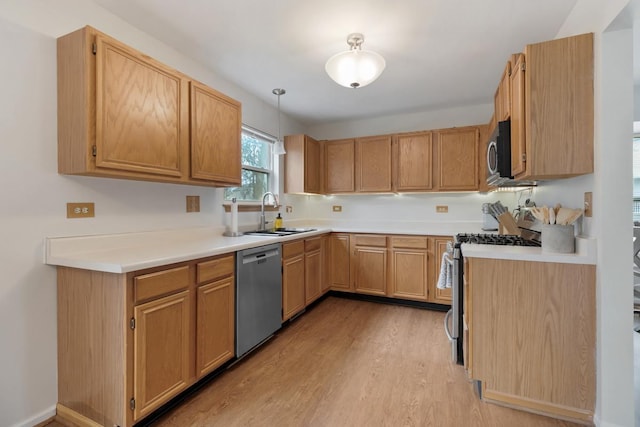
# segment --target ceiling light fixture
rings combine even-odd
[[[286,93],[285,89],[277,88],[272,90],[273,94],[277,95],[278,99],[278,105],[277,103],[278,111],[278,138],[274,145],[274,154],[279,155],[287,154],[285,149],[284,144],[281,133],[281,119],[280,100],[280,96]]]
[[[329,58],[325,66],[326,73],[337,83],[345,87],[352,88],[356,88],[363,87],[373,82],[380,76],[386,65],[384,58],[377,53],[372,51],[362,50],[361,46],[364,41],[364,36],[360,33],[353,33],[348,35],[347,42],[350,47],[348,51],[341,52]]]

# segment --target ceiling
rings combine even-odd
[[[404,0],[396,2],[385,0],[187,0],[179,2],[170,0],[93,0],[98,4],[131,24],[207,66],[214,72],[274,106],[278,100],[271,90],[279,87],[287,90],[281,99],[282,111],[306,125],[490,103],[508,56],[523,49],[526,44],[553,39],[577,0]],[[329,57],[348,48],[345,37],[352,32],[364,33],[364,49],[376,51],[386,59],[386,69],[378,80],[368,86],[357,89],[344,88],[333,82],[324,71],[324,64]]]

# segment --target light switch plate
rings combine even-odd
[[[187,213],[194,212],[200,212],[200,196],[186,196],[186,211]]]
[[[448,205],[437,205],[436,208],[436,212],[439,213],[448,213]]]
[[[342,212],[342,206],[340,205],[333,205],[332,207],[332,211],[335,212]]]

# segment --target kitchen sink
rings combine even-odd
[[[286,236],[296,234],[313,231],[317,229],[309,228],[276,228],[278,229],[255,230],[242,233],[246,235],[269,236],[274,237]]]

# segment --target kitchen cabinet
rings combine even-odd
[[[510,117],[511,109],[511,62],[508,61],[503,72],[497,89],[494,96],[495,117],[497,121],[502,121],[506,120]]]
[[[426,302],[428,297],[428,278],[431,272],[430,271],[429,239],[425,236],[389,236],[391,248],[390,253],[391,260],[390,265],[389,297],[413,300]]]
[[[372,192],[390,192],[392,189],[392,164],[391,153],[392,149],[391,136],[371,136],[373,137],[356,138],[355,143],[355,153],[356,191],[361,193]]]
[[[595,265],[553,263],[477,258],[469,258],[468,291],[472,311],[465,314],[469,334],[470,370],[473,378],[482,382],[484,400],[582,423],[592,423],[595,400],[595,343],[596,335],[595,302]]]
[[[324,188],[326,194],[343,193],[351,193],[355,191],[355,141],[352,139],[343,139],[341,140],[333,140],[325,142],[325,173],[324,178],[325,184]]]
[[[434,157],[436,161],[435,173],[437,190],[442,191],[478,190],[479,181],[478,166],[479,129],[475,126],[469,127],[438,130],[436,134],[436,144]]]
[[[305,305],[308,305],[313,302],[322,295],[322,281],[323,277],[322,272],[322,262],[321,237],[316,237],[308,239],[304,240],[305,252],[305,261],[304,265],[305,269],[305,277],[304,281],[305,285]]]
[[[197,317],[196,322],[197,335],[196,340],[196,373],[199,378],[213,371],[235,356],[235,278],[234,274],[235,266],[233,255],[196,264],[197,295],[196,306]]]
[[[134,333],[134,388],[133,399],[134,418],[138,419],[147,415],[184,389],[189,385],[190,365],[190,338],[191,332],[189,291],[184,291],[177,294],[157,299],[134,307],[135,328]]]
[[[240,131],[241,115],[239,103],[194,81],[187,76],[88,26],[57,39],[58,119],[58,171],[62,174],[73,174],[211,186],[222,185],[235,185],[240,182]]]
[[[321,254],[322,258],[321,265],[321,273],[322,277],[321,284],[321,293],[324,294],[328,292],[331,288],[331,241],[330,234],[326,234],[321,237]]]
[[[487,192],[496,187],[493,186],[489,186],[486,181],[488,172],[487,157],[487,150],[491,133],[495,126],[492,122],[495,123],[495,120],[492,116],[492,121],[487,125],[478,125],[479,133],[479,141],[478,164],[478,180],[479,184],[478,189],[479,192]]]
[[[307,135],[300,134],[296,135],[289,135],[284,138],[286,153],[284,157],[284,168],[285,172],[284,181],[284,189],[285,193],[298,194],[304,194],[308,193],[317,194],[322,194],[322,177],[321,172],[322,146],[319,142]]]
[[[58,416],[69,422],[77,422],[84,417],[100,425],[131,426],[192,385],[200,378],[233,357],[235,306],[233,302],[235,291],[233,274],[234,254],[213,257],[127,273],[109,273],[57,266],[58,348]]]
[[[201,180],[211,181],[219,184],[241,186],[241,107],[240,103],[198,82],[190,81],[191,97],[190,123],[191,127],[191,178]]]
[[[305,264],[304,239],[292,242],[282,244],[282,291],[283,299],[282,320],[286,321],[305,308]]]
[[[330,246],[329,250],[330,258],[329,264],[331,289],[339,291],[353,292],[353,287],[350,278],[350,252],[350,243],[351,235],[342,233],[331,233],[329,242]]]
[[[431,302],[440,304],[451,305],[452,299],[452,295],[451,288],[443,289],[439,289],[436,285],[440,274],[443,255],[447,250],[447,243],[453,243],[453,239],[449,237],[439,236],[435,236],[433,239],[434,255],[433,259],[434,263],[433,274],[430,281],[429,300]]]
[[[351,253],[351,278],[353,283],[352,287],[356,293],[384,296],[387,296],[387,240],[386,236],[378,235],[365,235],[355,234],[350,237]]]
[[[433,170],[432,157],[433,151],[432,136],[432,132],[420,132],[395,135],[393,142],[394,191],[402,192],[405,191],[427,191],[433,189]]]
[[[512,153],[517,179],[540,180],[572,177],[593,172],[594,108],[594,67],[593,34],[585,34],[528,45],[514,67],[511,78],[512,92],[512,121],[511,125]]]

